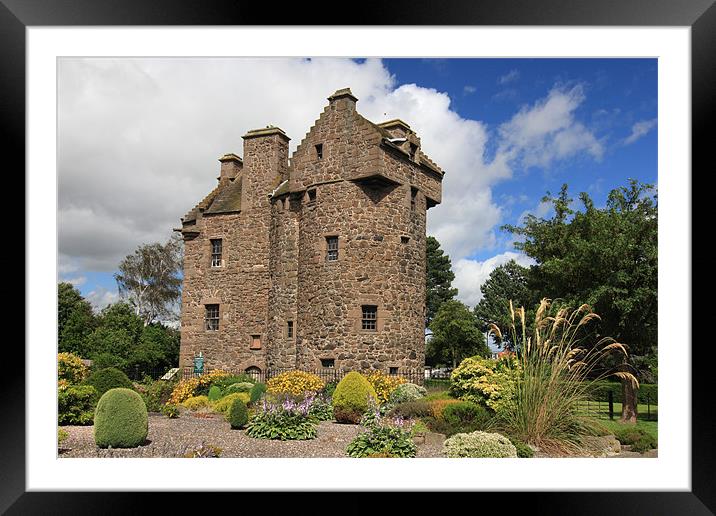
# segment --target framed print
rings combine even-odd
[[[467,492],[504,500],[505,492],[548,506],[554,514],[604,514],[607,507],[638,514],[713,514],[711,417],[707,366],[692,326],[694,263],[691,235],[707,217],[693,217],[692,207],[709,205],[691,185],[711,146],[705,130],[712,123],[716,11],[711,1],[604,4],[547,0],[534,7],[515,2],[449,2],[437,15],[428,3],[392,2],[374,10],[322,6],[269,8],[243,2],[216,2],[201,8],[189,2],[2,2],[4,137],[26,173],[26,352],[4,377],[7,421],[2,447],[2,509],[10,513],[132,511],[138,500],[125,491],[280,491]],[[412,272],[427,267],[423,245],[433,234],[452,259],[454,300],[474,318],[494,270],[526,270],[547,260],[528,225],[567,213],[615,213],[629,186],[639,209],[662,208],[652,244],[654,302],[651,319],[640,320],[660,346],[642,346],[643,370],[661,373],[661,389],[642,379],[641,393],[652,392],[662,417],[651,420],[656,403],[639,404],[639,427],[655,440],[644,455],[619,445],[612,459],[571,455],[545,439],[527,446],[532,459],[452,458],[445,436],[466,434],[425,418],[425,431],[411,440],[418,452],[360,452],[351,424],[374,424],[330,406],[329,420],[349,423],[311,444],[313,434],[301,437],[301,452],[244,453],[217,433],[217,425],[244,429],[260,410],[298,410],[292,400],[269,409],[262,389],[283,394],[280,381],[340,385],[350,372],[383,371],[368,383],[387,421],[392,377],[418,386],[445,385],[427,393],[447,398],[450,373],[481,352],[491,360],[519,360],[528,352],[517,336],[500,344],[487,325],[477,334],[484,351],[432,351],[439,312],[422,299],[424,285]],[[99,317],[136,318],[136,342],[172,342],[172,359],[161,363],[157,346],[120,357],[97,344],[91,355],[92,375],[106,367],[119,368],[145,410],[163,374],[192,387],[186,396],[173,388],[149,414],[139,453],[101,444],[102,381],[78,380],[77,386],[92,385],[94,427],[68,419],[70,447],[60,454],[57,443],[57,367],[57,346],[57,284],[86,304],[93,334],[81,342],[123,342]],[[170,311],[133,299],[132,251],[162,253],[162,263],[172,259],[172,235],[184,245]],[[597,409],[605,421],[628,405],[628,393],[604,387]],[[647,245],[636,232],[623,247],[616,235],[602,243],[613,259]],[[233,395],[216,418],[189,405],[210,406]],[[468,398],[492,416],[496,397]],[[157,429],[183,426],[177,447]],[[646,314],[648,302],[628,288],[620,290]],[[420,438],[443,435],[434,452]],[[128,300],[128,312],[109,313],[118,300]],[[613,260],[603,277],[619,276]],[[378,145],[368,151],[357,135]],[[166,240],[150,250],[138,244]],[[205,383],[212,373],[227,380]],[[506,441],[518,453],[521,440]]]

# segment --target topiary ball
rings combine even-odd
[[[115,388],[107,391],[100,399],[95,411],[94,422],[94,436],[96,444],[102,448],[110,447],[117,448],[131,448],[141,445],[146,440],[148,433],[148,415],[146,407],[140,395],[131,389],[121,388]]]
[[[238,398],[237,397],[232,404],[229,410],[227,417],[232,429],[237,429],[245,427],[248,422],[248,412],[245,402]]]
[[[373,387],[370,383],[364,376],[354,371],[347,374],[338,384],[333,394],[333,401],[334,417],[338,423],[347,423],[358,424],[362,416],[370,407],[372,402],[376,406],[378,402],[376,393]]]
[[[120,388],[133,389],[133,385],[131,381],[124,372],[116,368],[111,367],[96,371],[87,378],[84,383],[93,386],[97,392],[98,399],[102,397],[109,389]]]
[[[256,383],[252,388],[250,392],[250,403],[254,403],[260,399],[262,395],[266,392],[267,388],[264,383]]]
[[[212,402],[215,401],[219,400],[222,396],[222,392],[221,388],[215,385],[209,389],[208,396],[208,401]]]
[[[470,433],[458,433],[447,439],[444,443],[444,451],[447,457],[452,458],[459,458],[463,457],[476,458],[488,457],[497,458],[517,458],[517,450],[507,437],[497,433],[492,433],[477,431]]]

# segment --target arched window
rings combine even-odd
[[[255,366],[251,366],[247,368],[246,367],[245,372],[246,374],[252,376],[254,379],[259,380],[261,375],[261,369]]]

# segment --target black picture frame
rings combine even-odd
[[[227,0],[200,2],[189,0],[0,0],[0,47],[2,140],[17,165],[8,170],[25,170],[25,114],[26,28],[32,26],[278,25],[302,23],[310,25],[351,25],[636,26],[691,26],[692,62],[692,182],[705,176],[713,144],[707,130],[713,121],[716,86],[716,7],[713,0],[601,0],[555,0],[525,1],[515,0],[451,1],[435,2],[399,0],[369,4],[289,4]],[[529,502],[532,512],[551,514],[713,514],[716,509],[716,491],[711,484],[714,474],[714,423],[708,369],[711,362],[700,357],[692,362],[692,414],[697,415],[692,420],[691,492],[573,492],[479,493],[479,506],[486,509],[494,501],[500,506]],[[0,425],[0,511],[10,514],[126,514],[150,509],[145,494],[54,492],[25,492],[25,354],[16,353],[12,370],[1,375],[5,422]],[[217,503],[214,493],[208,498],[169,493],[166,509],[198,507],[207,510],[207,500]],[[431,505],[445,509],[446,497],[429,493],[415,493],[411,496],[427,511]],[[692,188],[692,207],[709,206],[707,188]],[[692,254],[692,270],[708,270],[714,258],[700,258]],[[684,346],[699,342],[689,320]],[[345,503],[333,507],[341,511],[358,512],[357,503]],[[694,216],[692,233],[708,220]],[[692,289],[693,307],[697,307],[696,290]],[[701,281],[699,293],[711,285]],[[301,493],[293,493],[293,500],[304,498]]]

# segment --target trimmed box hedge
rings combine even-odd
[[[622,383],[602,381],[594,384],[590,390],[589,399],[596,401],[608,401],[608,391],[613,392],[613,402],[622,403]],[[637,392],[638,403],[646,404],[648,399],[650,404],[658,405],[658,384],[644,384],[643,382]]]

